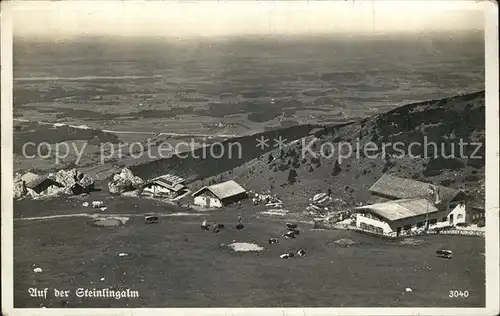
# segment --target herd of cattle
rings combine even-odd
[[[285,239],[297,238],[296,237],[300,232],[296,224],[286,223],[287,232],[281,236]],[[212,232],[217,233],[224,229],[224,224],[219,224],[215,223],[211,225],[212,228]],[[201,225],[201,229],[206,231],[210,231],[210,226],[205,218]],[[295,256],[295,253],[291,252],[280,255],[280,258],[285,259],[291,258]],[[238,223],[235,227],[238,231],[244,228],[241,217],[240,215],[238,218]],[[279,240],[276,238],[269,238],[268,241],[269,245],[279,243]],[[297,256],[305,256],[306,252],[302,249],[297,250]]]
[[[204,219],[201,225],[201,229],[205,231],[210,231],[210,226],[213,233],[218,233],[223,230],[225,226],[224,224],[216,223],[209,225],[208,220]],[[286,226],[287,232],[281,236],[285,239],[289,239],[296,238],[296,236],[300,234],[297,224],[287,223]],[[146,216],[145,219],[146,224],[151,224],[160,222],[158,216]],[[295,257],[295,252],[291,252],[280,255],[280,258],[287,259]],[[238,222],[235,227],[238,230],[244,229],[241,216],[238,216]],[[269,238],[268,242],[270,245],[279,243],[279,240],[276,238]],[[302,248],[297,251],[297,256],[305,256],[306,254]]]

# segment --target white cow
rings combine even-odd
[[[92,203],[92,207],[95,208],[99,208],[103,207],[104,203],[101,201],[93,201]]]
[[[280,258],[284,259],[288,259],[294,257],[294,253],[286,253],[281,255],[280,254]]]

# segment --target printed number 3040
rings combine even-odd
[[[456,290],[450,290],[449,293],[449,297],[452,298],[467,298],[469,296],[469,292],[468,291]]]

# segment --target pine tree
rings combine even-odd
[[[292,169],[289,170],[288,181],[291,185],[292,184],[296,182],[296,178],[298,174],[297,174],[296,170],[292,168]]]

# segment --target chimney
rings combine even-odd
[[[428,190],[429,197],[434,197],[435,195],[435,191],[432,185],[429,185],[429,192]]]
[[[435,200],[434,204],[436,205],[440,203],[441,203],[440,194],[439,195],[439,190],[436,190],[435,193]]]

